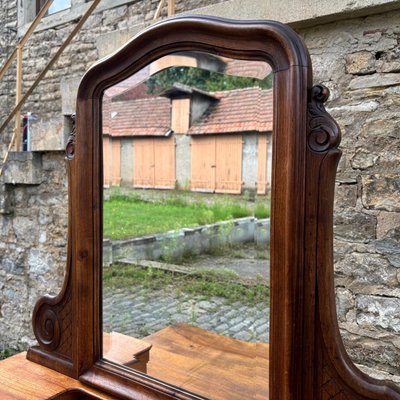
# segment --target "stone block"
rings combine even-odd
[[[348,54],[345,59],[346,59],[346,71],[348,74],[359,75],[363,75],[372,73],[376,71],[375,64],[375,56],[371,52],[367,51],[359,51],[359,52]]]
[[[355,304],[355,302],[352,294],[349,290],[342,288],[337,288],[336,291],[336,302],[337,314],[339,321],[346,321],[347,319],[346,317],[349,311],[354,308]]]
[[[374,243],[376,248],[377,252],[385,256],[390,264],[394,267],[398,268],[400,273],[400,249],[399,240],[395,239],[386,239],[384,240],[378,240]],[[400,283],[400,277],[398,273],[398,279]]]
[[[102,253],[103,259],[103,267],[107,267],[111,265],[113,262],[112,247],[112,243],[110,239],[104,239],[103,242],[103,255]]]
[[[358,189],[356,180],[351,180],[350,183],[339,183],[336,185],[335,196],[335,208],[340,209],[346,208],[346,209],[350,208],[354,208],[356,206],[357,198],[357,193]]]
[[[373,209],[387,211],[393,211],[400,212],[400,179],[398,174],[378,175],[362,176],[362,199],[364,206],[368,209]]]
[[[366,287],[379,286],[385,286],[391,288],[396,288],[399,283],[397,277],[397,269],[390,265],[388,261],[380,254],[362,253],[351,253],[339,257],[335,265],[335,271],[338,283],[346,285],[346,288],[356,292],[361,290]]]
[[[30,247],[35,245],[38,236],[37,221],[32,213],[28,216],[20,216],[18,215],[13,218],[13,228],[17,241],[24,247]]]
[[[13,210],[12,201],[12,192],[8,190],[7,191],[7,186],[3,184],[0,184],[0,214],[11,214]]]
[[[345,347],[350,357],[354,362],[363,364],[373,368],[378,368],[386,372],[394,374],[398,374],[400,364],[398,355],[399,353],[399,348],[394,345],[393,342],[366,337],[365,335],[351,334],[341,331]]]
[[[400,299],[393,297],[393,298],[365,295],[356,295],[357,320],[357,324],[361,327],[368,329],[374,328],[388,330],[386,331],[400,333]]]
[[[377,218],[378,223],[377,224],[377,239],[391,238],[400,242],[400,213],[386,212],[383,211],[378,213]],[[400,243],[398,246],[400,251]]]
[[[335,215],[334,222],[334,233],[337,238],[352,241],[366,241],[375,239],[376,235],[376,218],[375,216],[358,212],[347,211]]]
[[[64,115],[68,115],[76,113],[76,103],[77,93],[80,81],[80,77],[71,78],[67,77],[62,77],[60,83],[60,87],[62,98],[62,112]]]
[[[66,145],[68,134],[70,132],[65,132],[64,119],[64,115],[56,115],[58,116],[47,118],[39,118],[31,123],[31,147],[33,151],[49,151],[64,150]]]
[[[3,175],[3,182],[7,184],[18,184],[37,185],[43,182],[42,167],[42,159],[40,153],[26,152],[9,152],[9,158],[6,164]]]
[[[385,87],[396,85],[400,85],[400,74],[393,73],[389,73],[385,74],[377,73],[372,75],[364,76],[357,77],[352,80],[349,85],[349,89],[353,90],[360,89],[367,89]]]
[[[119,48],[125,44],[143,28],[143,24],[140,24],[129,27],[131,28],[118,30],[98,36],[95,39],[96,47],[98,51],[99,57],[104,57],[114,52]]]
[[[256,222],[254,235],[254,239],[257,245],[257,246],[267,244],[269,244],[270,240],[270,220],[269,218],[267,219],[257,220]]]
[[[371,152],[364,148],[360,148],[362,149],[357,149],[351,160],[351,164],[354,169],[364,170],[372,167],[376,164],[379,159],[379,155],[375,153]]]

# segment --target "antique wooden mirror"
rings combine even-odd
[[[114,54],[96,64],[86,73],[79,87],[75,131],[71,136],[66,150],[69,163],[69,237],[67,271],[63,289],[57,297],[46,296],[39,300],[33,314],[34,331],[39,344],[28,351],[29,359],[96,387],[118,398],[131,399],[204,399],[204,393],[194,393],[178,386],[108,360],[103,351],[102,276],[103,127],[102,112],[104,91],[170,54],[194,52],[232,59],[268,63],[273,71],[273,165],[271,211],[271,261],[269,371],[259,368],[257,357],[265,356],[263,347],[259,348],[260,354],[254,356],[254,386],[262,386],[242,398],[301,399],[400,399],[400,394],[394,386],[368,377],[357,369],[348,357],[342,344],[337,322],[333,276],[333,204],[335,172],[340,153],[337,148],[340,141],[339,128],[322,106],[328,97],[328,90],[322,86],[313,86],[311,62],[303,41],[288,27],[273,21],[233,21],[202,16],[170,18],[147,29]]]

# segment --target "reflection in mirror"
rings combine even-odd
[[[126,80],[110,88],[103,95],[104,230],[103,257],[103,357],[171,384],[212,399],[268,399],[269,267],[269,205],[271,176],[272,94],[272,76],[270,67],[263,62],[234,60],[197,52],[173,54],[159,59]]]

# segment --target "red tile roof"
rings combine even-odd
[[[272,124],[273,102],[272,89],[268,90],[257,88],[248,88],[210,93],[213,98],[217,98],[217,101],[210,102],[210,106],[200,119],[194,121],[188,132],[189,135],[216,134],[257,131],[261,132],[272,131]],[[103,104],[103,133],[115,136],[164,136],[169,134],[171,130],[171,110],[170,99],[163,97],[147,98],[134,100],[113,102],[105,96]]]
[[[164,136],[169,134],[171,130],[171,117],[170,100],[162,97],[156,98],[148,98],[135,100],[116,102],[112,102],[103,105],[103,114],[109,114],[103,116],[103,132],[115,136]]]
[[[215,134],[257,131],[261,132],[272,131],[273,97],[272,89],[267,90],[263,90],[259,88],[248,88],[236,90],[219,92],[212,93],[220,100],[212,105],[199,120],[194,121],[188,132],[189,135]]]

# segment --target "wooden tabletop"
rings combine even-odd
[[[108,360],[116,363],[125,365],[136,370],[146,373],[146,366],[149,359],[149,352],[152,346],[148,343],[138,339],[115,332],[107,333],[103,331],[103,357]]]
[[[249,343],[226,337],[190,325],[178,324],[164,329],[141,340],[114,333],[104,335],[105,349],[105,357],[119,363],[129,363],[134,361],[133,367],[137,369],[137,360],[143,360],[147,365],[147,373],[161,380],[214,400],[241,400],[245,399],[264,400],[268,399],[269,347],[267,343]],[[110,400],[114,398],[87,386],[76,380],[28,360],[25,351],[0,362],[0,400],[37,400],[50,399],[54,396],[60,400],[77,399],[72,390],[80,390],[96,399],[103,400]],[[149,353],[151,360],[147,364]]]
[[[79,397],[68,397],[68,393],[73,393],[74,390],[79,390],[86,394],[91,395],[93,399],[104,400],[112,400],[114,398],[82,384],[78,381],[62,374],[30,361],[26,359],[26,352],[23,352],[0,362],[0,400],[38,400],[49,399],[56,395],[65,394],[61,397],[57,397],[60,399],[77,398]]]
[[[264,400],[269,398],[268,384],[269,356],[269,345],[265,343],[250,343],[226,337],[186,324],[178,324],[164,329],[143,339],[152,345],[149,362],[147,366],[147,373],[151,376],[214,400],[236,400],[251,399]]]

